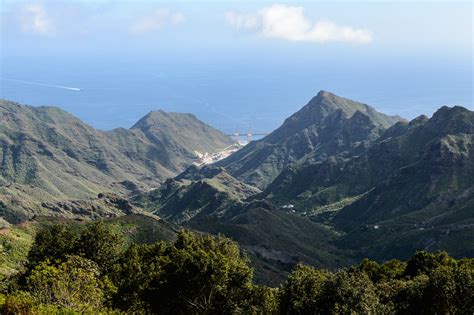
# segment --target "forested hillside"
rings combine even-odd
[[[145,245],[134,244],[128,245],[122,232],[103,222],[96,222],[83,225],[50,225],[39,229],[18,277],[2,279],[1,287],[4,293],[0,297],[1,314],[115,314],[123,312],[137,314],[159,313],[164,314],[227,314],[234,313],[257,314],[432,314],[471,314],[474,310],[474,263],[473,259],[455,260],[445,253],[418,252],[407,261],[392,260],[382,264],[367,259],[354,266],[334,271],[299,264],[281,285],[274,288],[253,283],[253,270],[245,254],[236,243],[222,236],[216,237],[184,231],[180,232],[174,242],[161,241]]]

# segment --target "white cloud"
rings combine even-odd
[[[54,23],[52,19],[44,6],[40,4],[24,4],[20,9],[20,17],[21,30],[26,33],[31,33],[41,35],[54,35],[56,31]]]
[[[341,26],[327,20],[322,20],[313,22],[305,16],[303,7],[276,4],[264,8],[253,14],[242,14],[232,11],[226,13],[227,22],[238,30],[244,30],[253,31],[264,37],[271,38],[276,38],[294,41],[311,41],[323,43],[326,42],[341,42],[370,43],[373,39],[371,32],[365,29],[358,29],[347,26]]]
[[[138,18],[135,22],[131,27],[131,32],[136,34],[140,34],[160,29],[165,26],[172,25],[176,25],[181,24],[185,22],[185,17],[183,13],[178,11],[173,11],[165,8],[161,8],[154,11],[152,15],[145,16]]]

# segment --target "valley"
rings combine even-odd
[[[240,147],[229,137],[205,124],[192,115],[158,111],[149,113],[129,129],[116,129],[106,132],[95,129],[57,108],[37,108],[6,101],[0,102],[0,160],[2,164],[0,180],[0,208],[3,228],[7,229],[23,222],[34,222],[41,218],[119,221],[127,217],[145,216],[156,223],[175,226],[167,235],[173,235],[182,229],[225,235],[236,241],[251,258],[258,282],[278,285],[299,262],[323,268],[337,269],[357,262],[366,257],[380,261],[408,258],[418,250],[444,250],[456,257],[474,257],[474,227],[474,113],[462,107],[442,107],[430,118],[422,116],[410,121],[380,113],[369,106],[321,90],[306,106],[285,120],[282,126],[263,138]]]

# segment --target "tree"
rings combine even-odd
[[[29,292],[21,291],[17,291],[12,294],[8,295],[6,298],[2,309],[0,309],[0,313],[6,315],[28,314],[32,313],[29,311],[34,307],[34,303],[31,295]]]
[[[391,285],[393,289],[393,294],[390,299],[393,306],[394,312],[398,314],[425,314],[425,307],[423,301],[423,297],[429,278],[426,274],[420,274],[420,275],[407,279],[394,281]]]
[[[403,277],[406,267],[407,263],[396,259],[392,259],[392,260],[386,262],[381,265],[380,272],[380,279],[377,281],[387,281],[391,280],[400,279]]]
[[[227,238],[219,236],[201,235],[185,231],[180,233],[176,242],[165,251],[164,255],[160,260],[161,269],[150,282],[148,288],[144,293],[144,299],[150,306],[152,312],[173,313],[231,313],[244,310],[249,307],[250,294],[252,293],[252,279],[253,271],[250,267],[248,259],[241,253],[239,247],[233,242]]]
[[[56,266],[47,260],[37,265],[30,274],[27,279],[28,288],[36,303],[42,305],[54,305],[82,312],[87,311],[99,310],[105,306],[107,301],[115,289],[107,277],[101,277],[98,265],[94,261],[77,256],[68,256],[65,261]]]
[[[359,265],[358,267],[353,269],[354,271],[356,270],[364,273],[367,274],[370,279],[375,283],[381,281],[383,277],[381,273],[381,271],[382,267],[375,261],[365,258]]]
[[[332,276],[327,270],[318,270],[312,267],[303,265],[298,265],[294,271],[290,275],[284,285],[282,286],[280,296],[280,311],[284,314],[314,314],[323,313],[323,307],[321,304],[322,293],[323,284]]]
[[[117,293],[114,298],[114,305],[121,309],[132,312],[142,310],[147,310],[149,306],[145,299],[145,293],[150,289],[150,282],[155,280],[160,277],[162,261],[169,250],[170,245],[164,242],[158,242],[148,245],[140,245],[132,244],[122,256],[112,272],[112,278],[118,289]]]
[[[113,229],[102,221],[98,221],[89,224],[82,230],[75,246],[74,254],[76,254],[89,259],[97,263],[101,270],[105,273],[109,271],[111,267],[117,260],[125,249],[125,241],[122,235],[113,231]]]
[[[109,313],[107,307],[112,306],[128,313],[220,314],[225,313],[268,314],[369,314],[373,313],[394,314],[474,314],[474,259],[455,260],[444,253],[417,252],[407,263],[394,260],[381,264],[367,259],[355,266],[334,273],[299,264],[280,288],[272,288],[252,283],[253,272],[248,259],[240,250],[237,244],[225,237],[200,234],[184,231],[179,234],[176,243],[159,242],[147,245],[132,244],[126,251],[124,239],[103,221],[81,226],[57,225],[43,228],[39,231],[30,254],[31,261],[19,287],[10,286],[1,314],[84,313]]]
[[[254,285],[251,291],[249,300],[248,305],[245,310],[245,313],[252,314],[279,314],[279,298],[278,294],[279,292],[278,288],[272,288],[262,285]]]
[[[463,267],[456,267],[440,266],[431,273],[424,292],[423,303],[426,307],[427,313],[434,314],[452,314],[456,313],[463,314],[474,314],[474,269]]]
[[[376,261],[370,260],[366,258],[355,268],[352,269],[358,271],[366,273],[372,281],[372,282],[377,283],[396,279],[400,279],[403,275],[407,264],[395,259],[389,261],[379,265]]]
[[[379,307],[379,300],[374,285],[367,274],[359,272],[350,272],[343,270],[338,272],[324,283],[323,288],[323,295],[321,301],[325,314],[329,313],[334,314],[366,314],[375,313]]]
[[[408,262],[405,271],[405,276],[414,277],[421,274],[428,274],[440,266],[454,266],[457,262],[452,258],[445,252],[435,253],[431,253],[424,251],[418,251]]]
[[[74,248],[80,235],[78,226],[71,224],[66,225],[62,224],[57,224],[50,226],[41,227],[36,234],[34,241],[28,255],[29,270],[39,263],[45,260],[55,261],[64,259],[68,255],[74,254],[75,249]]]
[[[48,260],[52,262],[64,260],[67,255],[77,255],[91,260],[97,263],[102,273],[107,273],[111,267],[117,260],[125,248],[125,241],[122,235],[116,232],[108,225],[101,221],[89,223],[82,227],[75,224],[57,224],[50,226],[42,227],[37,233],[29,253],[28,259],[29,263],[28,269],[31,270],[38,264],[43,261]]]

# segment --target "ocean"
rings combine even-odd
[[[283,57],[256,60],[244,57],[215,60],[208,58],[172,61],[149,58],[121,58],[110,56],[65,56],[52,58],[15,56],[4,59],[0,77],[0,98],[35,106],[46,105],[57,106],[75,115],[98,129],[109,130],[118,127],[130,127],[139,119],[150,111],[160,109],[168,111],[192,113],[205,122],[227,133],[241,132],[268,133],[279,126],[284,119],[303,106],[321,89],[371,105],[379,111],[411,119],[421,114],[431,115],[436,109],[444,105],[460,105],[473,109],[472,64],[459,62],[448,63],[430,60],[420,64],[420,60],[386,60],[355,62],[351,60],[331,60],[306,57],[289,60]]]

